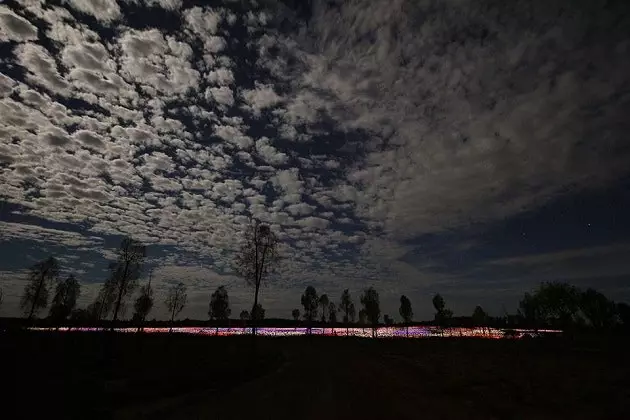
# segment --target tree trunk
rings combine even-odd
[[[257,306],[258,302],[259,283],[257,281],[255,288],[255,298],[254,303],[251,314],[252,314],[251,319],[252,317],[252,334],[256,336],[257,330],[257,322],[255,310]]]
[[[115,309],[111,327],[112,332],[116,323],[119,310],[124,292],[125,287],[127,278],[126,280],[128,269],[129,264],[128,260],[125,264],[125,268],[120,284],[119,293]]]
[[[41,279],[38,285],[32,304],[28,319],[30,325],[30,323],[34,314],[35,307],[41,293],[41,290],[43,286],[45,280],[45,276],[47,272],[47,270],[45,270],[42,274]]]

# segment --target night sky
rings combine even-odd
[[[542,281],[565,281],[581,287],[594,287],[616,301],[630,301],[630,15],[627,1],[466,1],[371,0],[294,2],[240,1],[194,2],[175,0],[0,1],[0,280],[5,296],[0,315],[16,316],[29,265],[52,254],[60,260],[64,274],[75,273],[84,287],[79,307],[93,301],[123,235],[130,235],[148,245],[143,283],[151,270],[158,297],[151,317],[164,318],[163,293],[171,283],[182,281],[189,287],[189,302],[180,317],[206,319],[210,295],[220,284],[228,287],[233,315],[250,308],[254,292],[230,272],[230,262],[249,215],[269,224],[281,240],[282,264],[260,293],[268,317],[288,317],[308,284],[338,303],[342,290],[349,287],[357,304],[360,290],[372,285],[380,292],[382,312],[397,318],[400,294],[410,297],[417,319],[432,318],[431,297],[438,291],[457,315],[469,315],[479,303],[493,316],[515,311],[519,298]]]

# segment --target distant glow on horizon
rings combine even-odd
[[[452,337],[475,337],[493,339],[505,338],[508,331],[514,333],[509,336],[518,339],[528,335],[534,337],[542,333],[561,334],[561,330],[498,329],[494,328],[446,328],[414,326],[407,329],[403,327],[380,327],[376,329],[376,338],[398,337],[407,338]],[[225,336],[250,335],[253,328],[240,328],[236,327],[224,328],[202,327],[174,327],[171,332],[183,334]],[[311,335],[340,336],[347,336],[372,338],[372,328],[319,328],[311,328]],[[258,327],[257,334],[263,336],[299,336],[308,335],[308,328],[302,327],[296,328]],[[98,327],[79,327],[75,328],[62,327],[57,331],[97,332],[109,329]],[[148,327],[143,329],[145,333],[169,333],[170,327]],[[138,331],[137,327],[129,328],[114,328],[115,331],[125,333],[134,333]],[[45,328],[35,327],[29,329],[37,331],[50,331],[57,330],[56,328]]]

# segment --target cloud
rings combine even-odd
[[[0,6],[0,41],[7,40],[11,40],[21,42],[35,40],[38,38],[38,33],[37,28],[24,18],[18,15],[5,6]]]
[[[42,223],[65,223],[103,237],[130,234],[158,250],[191,254],[189,261],[169,261],[183,274],[202,259],[214,268],[208,277],[229,273],[230,262],[249,216],[268,223],[281,240],[287,263],[279,269],[266,296],[273,312],[299,300],[299,294],[309,282],[332,294],[349,287],[357,290],[370,284],[382,288],[384,301],[393,302],[402,290],[422,296],[427,286],[468,282],[467,276],[435,272],[435,260],[416,265],[405,260],[415,239],[480,222],[497,221],[542,204],[573,186],[594,189],[628,169],[624,137],[628,102],[619,92],[627,92],[628,45],[625,32],[614,24],[592,27],[586,8],[572,8],[573,20],[561,14],[551,26],[545,13],[517,1],[510,5],[451,1],[431,7],[421,2],[358,1],[315,5],[307,21],[279,3],[265,3],[243,14],[235,2],[183,9],[180,0],[129,0],[124,3],[76,1],[44,6],[39,2],[19,3],[25,8],[0,7],[3,38],[11,42],[0,66],[0,181],[3,197],[19,217],[42,219]],[[497,262],[484,264],[500,271],[512,267],[540,267],[543,263]],[[41,238],[29,230],[12,227],[12,238]],[[199,287],[199,315],[203,315],[208,304]],[[125,17],[127,10],[148,18],[140,21]],[[167,13],[168,23],[153,18]],[[593,8],[595,21],[604,16]],[[235,283],[235,294],[246,292]],[[97,243],[76,246],[101,248]]]
[[[206,90],[206,99],[210,100],[213,99],[217,103],[224,106],[232,106],[234,103],[234,99],[232,91],[228,86],[222,86],[217,88],[213,87]]]
[[[67,246],[98,246],[102,244],[102,239],[95,236],[85,236],[78,233],[74,232],[42,227],[37,225],[7,222],[0,221],[0,225],[3,233],[0,238],[0,242],[4,242],[14,240],[30,240],[38,242]]]
[[[70,5],[77,10],[83,13],[88,14],[101,21],[106,22],[117,20],[121,17],[121,13],[120,8],[115,0],[67,0]]]
[[[255,115],[259,115],[261,111],[266,108],[272,107],[282,101],[282,98],[276,94],[272,86],[256,83],[255,89],[245,90],[242,93],[243,99]]]
[[[16,50],[20,63],[28,72],[28,78],[39,85],[44,87],[51,92],[64,94],[68,89],[69,85],[61,76],[58,71],[57,66],[54,60],[46,49],[39,45],[31,43],[27,43],[19,46]]]
[[[405,237],[467,224],[470,219],[480,220],[504,217],[538,205],[551,198],[569,184],[598,185],[621,174],[627,159],[610,153],[620,145],[618,134],[607,137],[607,145],[597,149],[598,160],[589,159],[580,136],[574,136],[576,127],[606,130],[620,121],[620,109],[612,105],[612,94],[628,84],[611,69],[628,67],[624,40],[619,30],[608,31],[606,45],[582,47],[561,31],[543,29],[546,12],[507,13],[509,23],[501,23],[476,3],[456,2],[434,9],[421,3],[356,1],[333,7],[318,7],[303,37],[295,39],[293,54],[306,69],[293,84],[316,98],[315,102],[348,130],[361,129],[372,135],[364,147],[368,155],[348,172],[358,190],[357,212],[394,235]],[[607,49],[615,65],[597,67],[597,76],[589,78],[582,71],[588,63],[578,57],[587,51],[594,53],[597,48]],[[303,93],[287,105],[289,120],[298,121],[315,118]],[[565,62],[544,66],[557,55],[566,55]],[[540,36],[522,37],[533,26],[542,32]],[[548,37],[556,42],[548,49],[541,48]],[[591,105],[603,111],[596,116],[589,113]],[[580,19],[590,19],[580,8]],[[503,13],[505,6],[494,6]],[[517,11],[527,3],[520,2]],[[608,162],[603,167],[595,162]]]
[[[270,144],[270,139],[263,137],[256,141],[256,149],[261,158],[266,162],[271,165],[281,165],[287,163],[289,157],[284,153],[279,151]]]

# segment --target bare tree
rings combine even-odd
[[[74,276],[70,275],[69,277],[57,284],[55,294],[52,301],[49,316],[53,321],[57,325],[68,318],[68,317],[75,308],[77,300],[80,295],[80,285]]]
[[[377,328],[380,316],[380,311],[379,294],[373,287],[369,287],[371,288],[366,289],[360,299],[361,303],[364,308],[365,314],[372,325],[372,336],[375,337],[376,335],[376,328]]]
[[[144,245],[129,237],[124,238],[118,251],[117,261],[110,266],[112,274],[111,278],[112,282],[111,287],[112,287],[116,297],[112,322],[112,331],[118,317],[121,305],[126,297],[132,294],[137,285],[137,281],[141,273],[142,266],[146,253],[146,249]]]
[[[32,267],[29,276],[29,282],[25,287],[23,295],[21,299],[20,306],[23,311],[28,314],[28,319],[30,322],[37,311],[46,307],[48,302],[49,288],[48,290],[49,283],[56,281],[59,273],[59,266],[57,260],[52,256],[47,259],[39,262]]]
[[[255,336],[256,332],[256,320],[254,316],[254,310],[258,304],[258,297],[261,284],[274,269],[279,261],[278,246],[278,239],[268,226],[256,221],[249,224],[244,235],[244,241],[233,262],[234,271],[240,276],[244,278],[246,282],[255,288],[254,302],[252,308],[252,318],[254,318],[254,324],[252,327],[252,331]]]
[[[151,277],[150,275],[148,283],[140,288],[140,293],[134,304],[134,319],[136,319],[139,324],[138,331],[142,331],[143,329],[146,318],[152,308],[154,303],[153,290],[151,286]]]
[[[322,310],[321,322],[324,323],[326,322],[326,311],[328,310],[329,300],[327,294],[322,294],[319,298],[319,304]]]
[[[229,299],[227,291],[225,286],[220,286],[211,296],[211,300],[210,304],[209,315],[210,319],[214,319],[218,321],[224,321],[228,319],[231,313],[231,309],[229,307]],[[216,326],[216,334],[218,334],[218,323]]]
[[[343,321],[346,325],[346,334],[348,335],[349,331],[348,326],[349,321],[350,323],[350,313],[351,307],[354,311],[354,307],[349,290],[350,289],[345,289],[342,294],[341,299],[340,307],[344,314]]]
[[[316,319],[319,302],[317,292],[313,286],[308,286],[305,291],[301,298],[301,303],[304,309],[304,318],[308,324],[308,333],[311,334],[312,322]]]
[[[181,282],[176,285],[174,285],[168,290],[165,302],[168,310],[171,315],[170,322],[170,327],[169,332],[172,332],[172,328],[175,316],[179,314],[183,309],[186,303],[187,299],[187,289],[185,285]]]
[[[409,324],[412,320],[413,316],[413,312],[411,303],[409,299],[403,294],[400,298],[400,305],[399,312],[405,324],[406,328],[406,334],[408,337],[408,332]]]

